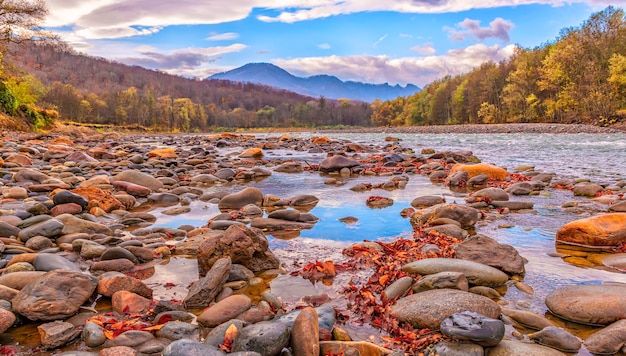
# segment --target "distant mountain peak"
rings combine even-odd
[[[343,81],[335,76],[324,74],[315,75],[308,77],[301,77],[295,76],[280,67],[270,63],[249,63],[229,71],[215,74],[206,79],[219,79],[243,82],[257,83],[275,87],[314,97],[322,96],[332,99],[343,98],[370,102],[376,99],[386,100],[395,98],[399,96],[410,96],[421,89],[417,86],[409,84],[404,87],[398,85],[392,86],[387,83],[381,84],[364,83],[353,81]]]

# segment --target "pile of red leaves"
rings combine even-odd
[[[156,324],[149,320],[153,316],[151,313],[143,314],[126,314],[122,318],[111,312],[104,314],[99,314],[87,320],[86,322],[92,322],[103,328],[105,336],[109,339],[113,339],[126,331],[132,330],[151,331],[155,331],[161,329],[167,322],[171,321],[171,318],[162,317]]]
[[[359,324],[368,323],[379,329],[385,334],[382,338],[389,343],[382,346],[393,348],[401,347],[409,354],[418,355],[419,351],[441,339],[441,334],[427,329],[415,329],[409,324],[401,322],[390,316],[390,309],[396,300],[385,300],[382,296],[382,292],[395,281],[407,275],[401,268],[404,264],[428,257],[454,257],[455,253],[452,247],[462,241],[433,231],[428,234],[419,229],[414,236],[415,240],[401,239],[390,243],[376,242],[381,248],[371,248],[355,246],[344,250],[344,254],[351,258],[341,266],[347,270],[354,270],[366,268],[371,268],[375,271],[365,283],[352,280],[349,285],[344,291],[349,301],[348,309],[351,314],[351,322]],[[435,244],[441,249],[437,254],[431,253],[426,256],[422,254],[420,248],[427,244]]]
[[[512,185],[516,183],[530,181],[531,177],[526,176],[522,174],[512,173],[508,173],[509,180],[503,181],[505,180],[490,180],[487,182],[487,186],[497,188],[505,189]]]
[[[326,262],[315,261],[314,263],[310,263],[306,265],[299,271],[295,271],[290,274],[293,275],[299,275],[304,278],[311,280],[316,281],[329,278],[336,276],[336,270],[335,266],[332,261],[324,261]]]

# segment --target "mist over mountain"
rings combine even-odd
[[[343,81],[334,76],[326,75],[318,75],[307,77],[298,77],[275,65],[268,63],[250,63],[241,67],[225,72],[215,74],[206,79],[221,79],[242,82],[258,83],[291,91],[301,94],[316,97],[321,96],[332,99],[340,99],[340,98],[370,102],[376,99],[387,100],[403,96],[410,96],[421,90],[417,86],[410,84],[404,87],[398,85],[392,86],[388,84],[373,84],[350,81]]]

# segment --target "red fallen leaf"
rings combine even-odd
[[[388,275],[384,275],[380,277],[378,281],[380,285],[384,285],[388,282],[389,278],[389,276]]]
[[[5,356],[13,356],[17,355],[17,351],[14,347],[8,346],[0,346],[0,355]]]
[[[231,324],[225,333],[224,342],[218,346],[220,349],[228,353],[232,351],[233,344],[238,332],[238,330],[235,324]]]
[[[155,322],[158,324],[164,324],[172,320],[172,315],[170,314],[164,314]]]
[[[170,282],[166,282],[163,286],[167,289],[170,289],[176,286],[174,283]]]

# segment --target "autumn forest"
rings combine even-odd
[[[465,75],[444,77],[428,85],[415,95],[387,101],[362,102],[308,97],[267,86],[219,80],[195,80],[81,55],[58,43],[28,41],[19,43],[7,43],[2,51],[0,105],[5,114],[23,117],[33,127],[37,128],[52,120],[140,127],[159,131],[178,132],[201,132],[223,128],[260,128],[364,126],[385,126],[533,122],[586,123],[606,126],[626,120],[626,18],[623,9],[610,7],[591,16],[581,27],[564,29],[558,38],[539,47],[530,49],[517,47],[513,56],[508,61],[484,63]]]

